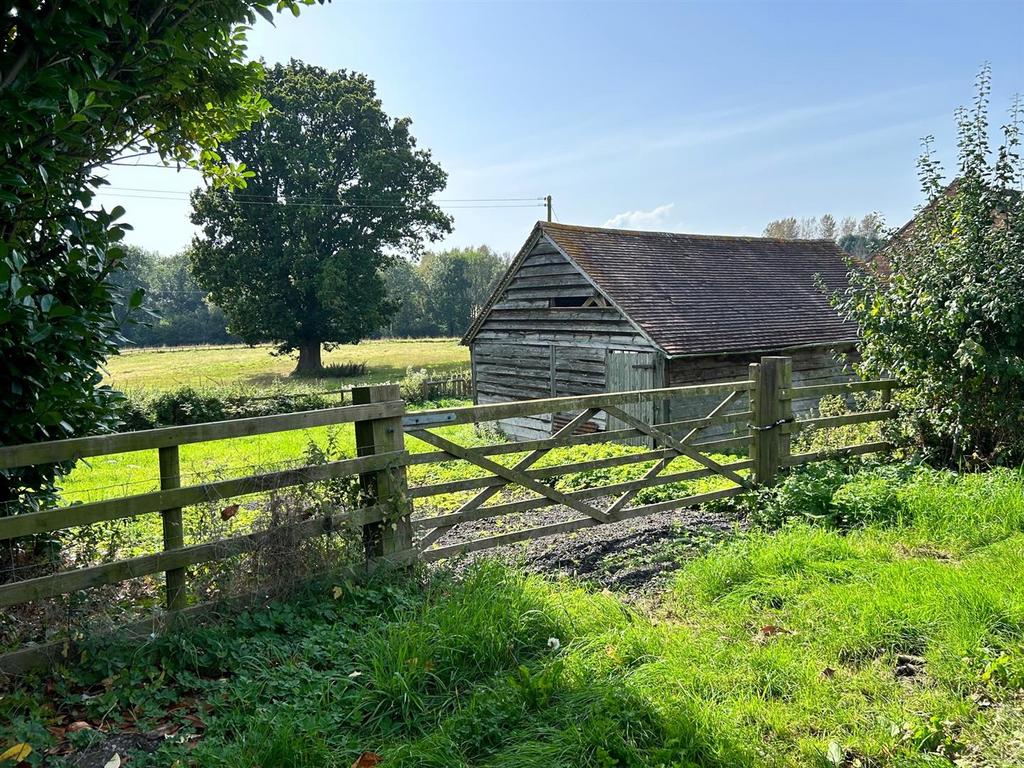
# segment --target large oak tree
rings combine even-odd
[[[264,95],[272,108],[257,126],[223,146],[228,156],[254,173],[245,191],[203,190],[193,194],[193,221],[203,229],[192,250],[193,273],[228,317],[230,331],[249,343],[274,342],[279,352],[298,352],[297,373],[315,373],[321,369],[321,346],[357,342],[384,325],[392,309],[382,273],[401,249],[412,249],[451,230],[451,221],[430,198],[445,186],[446,175],[426,150],[418,149],[410,131],[410,119],[391,119],[383,110],[372,81],[362,74],[329,70],[294,61],[266,69]]]

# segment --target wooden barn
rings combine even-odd
[[[855,327],[836,314],[821,286],[831,290],[845,287],[847,270],[843,254],[832,241],[788,240],[617,230],[539,222],[463,339],[470,348],[474,399],[479,403],[676,386],[747,378],[747,365],[764,355],[785,354],[793,358],[793,384],[825,383],[849,379],[849,369],[837,360],[856,347]],[[705,415],[718,401],[713,397],[640,406],[636,416],[661,422]],[[514,438],[529,439],[547,435],[569,418],[570,414],[505,420],[500,428]],[[591,428],[617,428],[599,417]]]

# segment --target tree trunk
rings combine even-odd
[[[299,344],[299,355],[297,365],[294,372],[295,375],[319,375],[323,370],[321,359],[321,345],[319,340],[313,341],[304,341]]]

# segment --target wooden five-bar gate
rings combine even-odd
[[[0,470],[145,450],[159,452],[160,490],[0,517],[0,542],[149,514],[162,517],[163,551],[0,584],[0,609],[160,573],[165,574],[165,614],[124,630],[148,633],[167,620],[207,609],[190,601],[187,568],[256,551],[274,538],[301,540],[355,527],[361,528],[367,564],[438,559],[722,499],[773,482],[784,468],[839,455],[856,455],[888,450],[887,442],[866,442],[815,453],[795,454],[790,451],[791,436],[798,430],[879,421],[895,416],[888,404],[895,381],[885,380],[793,387],[789,357],[765,357],[740,381],[408,412],[394,384],[353,389],[353,406],[0,448]],[[182,486],[178,449],[182,445],[348,423],[354,424],[357,456],[313,465]],[[366,503],[357,508],[333,509],[304,521],[186,546],[182,508],[358,475]],[[458,443],[445,429],[459,424],[480,424],[539,414],[569,414],[548,438],[470,446]],[[523,526],[505,533],[474,538],[459,537],[460,523],[525,514],[555,504],[576,514],[563,522]],[[794,418],[792,400],[880,390],[881,408],[841,415]],[[634,414],[663,412],[634,406],[667,399],[715,395],[722,399],[704,417],[655,424]],[[566,475],[643,462],[650,468],[634,479],[570,491],[558,490],[555,480]],[[643,447],[600,458],[535,466],[552,449],[599,443],[634,442],[642,437]],[[724,478],[724,488],[646,504],[633,503],[642,489],[714,476]],[[477,469],[464,478],[431,484],[409,485],[407,468],[454,460]],[[0,656],[0,671],[16,671],[44,659],[63,643],[14,651]],[[475,491],[453,511],[438,511],[431,498]],[[729,424],[736,436],[701,440],[704,429]],[[407,451],[406,437],[424,442],[434,450]],[[593,421],[603,411],[611,430],[595,431]],[[689,458],[687,469],[672,470],[674,459]],[[707,454],[734,454],[725,464]],[[513,464],[498,460],[510,454],[522,454]]]

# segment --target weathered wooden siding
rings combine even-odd
[[[476,402],[480,404],[546,397],[590,394],[606,391],[605,361],[608,349],[650,351],[653,347],[618,310],[612,307],[575,308],[551,307],[551,300],[562,297],[587,297],[595,295],[595,289],[579,271],[543,237],[526,258],[496,303],[471,344]],[[504,421],[501,428],[513,437],[527,439],[549,434],[552,428],[550,415]]]
[[[749,363],[757,362],[764,353],[758,354],[669,359],[667,366],[667,386],[677,386],[747,379]],[[830,349],[816,348],[779,353],[792,357],[793,386],[802,386],[849,381],[855,377],[851,369],[836,360],[837,352]],[[708,397],[704,398],[691,398],[684,401],[670,401],[670,417],[674,420],[703,416],[717,405],[721,398]],[[808,417],[815,410],[818,398],[793,401],[793,414],[798,418]],[[708,429],[707,436],[718,436],[731,430],[728,426]]]

